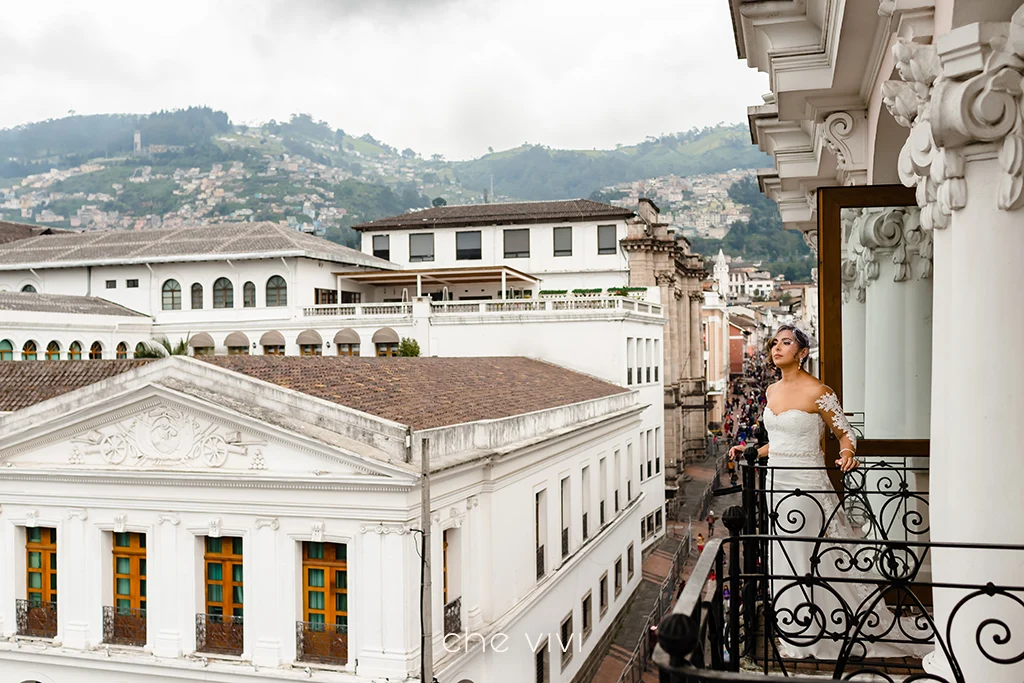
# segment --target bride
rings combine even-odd
[[[854,659],[921,656],[932,650],[928,619],[917,610],[916,616],[896,619],[884,601],[893,596],[878,588],[879,579],[863,570],[878,570],[862,547],[829,542],[825,539],[857,539],[828,478],[820,442],[827,427],[840,442],[839,458],[834,463],[844,474],[858,467],[856,437],[835,393],[802,368],[811,346],[806,333],[791,325],[782,325],[769,345],[770,363],[781,371],[782,378],[767,388],[763,420],[770,442],[758,450],[759,457],[768,456],[770,466],[767,483],[769,511],[772,515],[770,535],[823,538],[819,541],[772,541],[769,562],[772,577],[772,602],[781,655],[788,658],[840,659],[848,635],[852,637],[846,654]],[[743,447],[735,446],[729,457],[738,457]],[[909,602],[905,591],[896,596],[901,603]]]

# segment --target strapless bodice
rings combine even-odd
[[[794,409],[785,411],[777,416],[766,404],[763,414],[763,421],[769,437],[769,458],[777,463],[780,458],[793,458],[805,461],[809,459],[820,460],[824,457],[820,448],[821,439],[825,428],[825,423],[819,414]]]

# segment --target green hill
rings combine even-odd
[[[666,175],[685,176],[720,172],[738,168],[757,168],[771,166],[771,159],[751,145],[746,127],[741,125],[717,126],[648,139],[636,145],[619,147],[613,150],[555,150],[541,145],[529,145],[486,155],[478,159],[453,164],[459,179],[464,186],[478,190],[490,187],[492,179],[495,193],[524,200],[537,200],[587,196],[603,187],[619,183]]]

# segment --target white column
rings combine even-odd
[[[244,567],[250,578],[245,589],[245,626],[246,650],[251,653],[253,665],[269,667],[279,667],[282,660],[281,624],[282,564],[277,542],[278,519],[260,518],[256,520],[256,528],[250,536],[249,547],[245,550]],[[295,625],[289,620],[290,627]]]
[[[85,649],[89,647],[89,626],[90,622],[89,605],[89,596],[95,594],[97,587],[92,586],[89,580],[90,572],[84,571],[80,563],[83,558],[89,557],[86,541],[87,531],[86,523],[87,513],[83,510],[70,514],[60,530],[58,550],[58,621],[62,629],[62,642],[65,647],[75,649]],[[92,615],[91,620],[95,622],[101,620],[101,613]]]
[[[194,619],[193,601],[189,592],[192,583],[182,584],[179,569],[183,566],[185,558],[180,557],[181,551],[178,534],[179,516],[173,513],[158,514],[158,522],[151,537],[147,541],[147,622],[148,640],[156,657],[179,658],[183,652],[181,624],[187,619]]]
[[[467,624],[466,633],[480,632],[484,625],[483,605],[487,603],[485,594],[487,583],[491,574],[489,545],[487,539],[485,513],[479,496],[471,496],[467,502],[467,519],[463,527],[463,556],[465,560],[464,570],[462,574],[466,604]]]
[[[931,450],[931,532],[933,541],[1024,545],[1024,495],[1020,495],[1024,463],[1012,443],[1024,413],[1024,355],[1012,346],[1024,333],[1024,320],[1018,286],[1024,242],[1022,162],[1024,135],[1021,107],[1024,10],[1021,6],[1010,24],[967,24],[937,39],[937,46],[902,45],[895,51],[900,73],[912,83],[887,83],[887,103],[893,114],[914,125],[900,156],[900,177],[907,186],[916,185],[926,226],[934,228],[935,284]],[[975,590],[935,589],[935,616],[939,635],[947,632],[964,680],[1007,683],[1024,680],[1024,662],[1015,661],[1024,649],[1024,610],[1019,606],[1022,596],[974,595]],[[933,580],[956,584],[1008,586],[1021,585],[1024,551],[935,549],[933,556]],[[928,671],[951,679],[945,656],[938,649],[924,661]]]
[[[4,515],[0,514],[0,556],[11,559],[0,563],[0,637],[7,638],[14,634],[16,630],[15,615],[15,602],[17,594],[15,588],[16,577],[20,575],[16,568],[18,563],[14,560],[19,556],[17,548],[17,540],[19,529],[11,524]],[[19,555],[25,556],[24,548]],[[1,514],[4,508],[0,507]]]

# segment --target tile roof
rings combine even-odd
[[[0,270],[92,265],[194,261],[302,256],[338,263],[386,269],[398,269],[397,265],[350,248],[273,223],[230,223],[183,228],[130,231],[110,230],[56,234],[18,240],[0,247]]]
[[[610,220],[630,218],[635,214],[632,210],[584,199],[443,206],[380,219],[352,226],[356,230],[407,229],[438,226],[449,227],[474,225],[519,224],[550,222],[576,222],[596,220]]]
[[[152,361],[144,359],[130,360],[37,361],[12,361],[0,362],[0,412],[14,411],[95,383],[142,366]]]
[[[26,311],[65,314],[100,315],[127,316],[149,318],[146,315],[97,297],[21,292],[0,291],[0,311]]]
[[[213,356],[200,359],[224,368],[419,429],[424,429],[512,416],[624,393],[627,389],[551,364],[522,357],[414,358],[259,356]]]
[[[38,236],[53,234],[53,230],[50,227],[4,221],[0,221],[0,244],[6,243]]]

